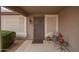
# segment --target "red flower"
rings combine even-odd
[[[60,43],[63,44],[64,42],[64,38],[63,37],[64,36],[60,37]]]

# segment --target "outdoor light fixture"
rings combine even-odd
[[[31,19],[29,20],[30,24],[32,24],[32,20]]]

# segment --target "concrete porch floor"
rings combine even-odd
[[[43,43],[44,44],[32,44],[32,40],[27,40],[14,52],[60,52],[60,49],[56,49],[59,47],[57,46],[56,45],[54,42],[50,41],[48,41],[44,40]],[[61,51],[64,52],[68,52],[66,51]]]

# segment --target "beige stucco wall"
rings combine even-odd
[[[79,51],[79,7],[67,7],[63,9],[59,14],[59,30],[63,35],[65,40],[68,41],[70,46],[69,47],[70,50],[73,51]]]
[[[27,28],[26,30],[26,25],[27,21],[26,23],[26,17],[25,17],[21,15],[1,15],[1,29],[4,30],[15,31],[17,35],[17,36],[21,36],[26,37],[27,35],[27,31],[26,33]]]
[[[33,37],[34,29],[34,25],[33,16],[28,16],[30,17],[26,17],[28,18],[27,23],[27,29],[28,35],[28,39],[32,39],[33,41]],[[29,20],[33,21],[31,22],[31,24]]]

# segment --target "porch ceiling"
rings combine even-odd
[[[8,8],[15,11],[20,13],[25,16],[33,14],[56,14],[61,11],[64,7],[65,6],[17,6],[13,7],[15,6],[9,6],[11,7],[7,6],[7,8]]]
[[[25,11],[29,13],[30,14],[55,14],[61,11],[64,7],[65,6],[22,6],[21,8]]]

